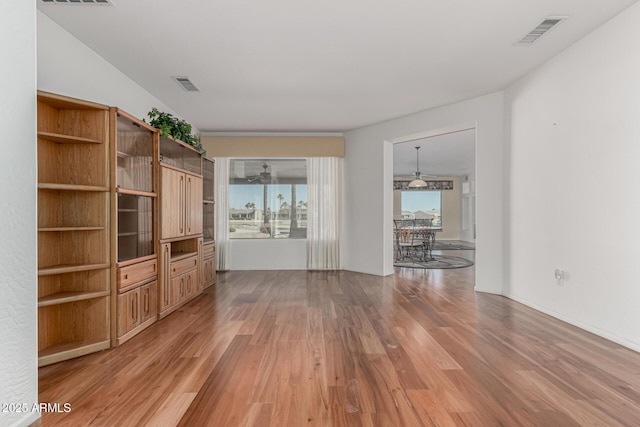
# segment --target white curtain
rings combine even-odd
[[[340,199],[342,159],[334,157],[313,157],[307,159],[307,190],[308,194],[307,207],[307,268],[313,270],[340,269],[339,245],[339,229]]]
[[[217,267],[217,271],[225,271],[229,269],[230,262],[229,259],[229,198],[228,194],[229,182],[229,157],[215,157],[215,191],[214,195],[215,199],[214,220],[216,247]]]

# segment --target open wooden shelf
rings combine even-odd
[[[55,363],[72,358],[81,356],[110,348],[110,340],[106,339],[96,339],[94,340],[86,340],[62,342],[39,351],[38,356],[38,365],[43,366]]]
[[[39,298],[38,303],[38,307],[44,307],[52,305],[60,304],[91,299],[101,297],[110,296],[110,290],[104,290],[106,291],[88,292],[79,291],[73,292],[59,292],[49,295],[45,297]]]
[[[38,228],[38,232],[60,232],[81,231],[101,231],[105,230],[105,227],[74,227],[71,226],[67,227],[52,227]]]
[[[47,190],[77,191],[96,192],[108,192],[110,187],[104,186],[82,185],[71,184],[50,183],[38,183],[38,189]]]
[[[82,144],[100,144],[105,142],[97,139],[76,136],[49,132],[39,131],[37,133],[38,137],[54,142],[59,143]]]
[[[37,101],[38,238],[38,334],[39,366],[53,363],[105,349],[110,347],[110,333],[111,279],[109,210],[110,206],[109,153],[109,107],[102,105],[39,91]]]
[[[111,264],[107,263],[102,263],[98,264],[62,264],[50,266],[45,267],[38,270],[38,274],[39,276],[69,273],[109,268]]]
[[[199,253],[197,251],[195,252],[172,252],[171,255],[171,259],[170,257],[171,262],[179,261],[179,260],[195,256]]]

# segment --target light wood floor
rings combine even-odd
[[[640,355],[499,296],[473,293],[474,268],[451,270],[398,270],[396,275],[385,278],[348,272],[230,272],[219,275],[217,286],[119,348],[39,369],[40,402],[71,403],[69,414],[47,414],[35,425],[102,426],[381,426],[631,426],[640,425]]]

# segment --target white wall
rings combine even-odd
[[[0,76],[0,91],[2,98],[0,104],[1,142],[4,155],[0,156],[0,179],[3,185],[0,215],[0,234],[2,242],[0,246],[0,291],[3,295],[0,299],[0,403],[24,403],[31,405],[38,401],[37,374],[37,308],[36,219],[36,137],[35,132],[36,110],[36,33],[35,23],[36,9],[35,2],[3,2],[0,6]],[[1,412],[0,426],[27,425],[36,420],[39,413]]]
[[[476,274],[476,290],[502,294],[504,269],[503,256],[505,207],[503,186],[504,130],[503,93],[499,92],[355,130],[345,134],[345,204],[341,252],[343,256],[342,263],[344,269],[379,275],[387,275],[393,272],[391,251],[392,246],[393,191],[392,186],[392,144],[388,142],[400,137],[469,122],[476,122],[477,235]]]
[[[505,101],[509,110],[510,156],[510,269],[506,294],[510,297],[640,351],[640,269],[638,244],[640,236],[640,70],[640,4],[636,4],[565,51],[507,90]],[[560,287],[554,278],[555,268],[565,269],[569,279]],[[479,175],[478,186],[483,185]]]
[[[41,12],[37,12],[37,44],[38,50],[37,85],[38,89],[112,106],[116,106],[132,115],[141,119],[154,107],[177,116],[175,112],[120,71]]]
[[[475,184],[475,175],[467,176],[467,181],[463,181],[461,185],[463,189],[461,196],[460,229],[460,239],[464,241],[475,241],[475,226],[476,222],[475,217]],[[467,187],[467,193],[464,192],[464,188],[465,184]],[[505,199],[505,206],[507,206],[507,199]],[[508,187],[508,182],[505,182],[505,186]]]
[[[245,240],[237,239],[229,241],[229,250],[230,270],[307,270],[306,243],[306,239],[247,239]]]

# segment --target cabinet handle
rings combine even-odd
[[[149,290],[147,289],[144,295],[144,312],[147,313],[149,312]]]
[[[134,295],[134,297],[131,301],[131,317],[132,321],[135,321],[135,299],[137,296],[138,295]]]
[[[187,191],[186,195],[187,199],[185,205],[185,214],[187,226],[188,233],[190,234],[191,232],[191,214],[190,216],[191,210],[190,202],[191,198],[191,177],[188,177],[187,180]]]
[[[179,196],[180,203],[180,215],[179,219],[180,225],[180,233],[183,234],[184,232],[184,207],[185,195],[184,197],[185,187],[184,176],[180,176],[180,198]]]
[[[169,272],[170,268],[169,263],[169,246],[165,244],[165,251],[164,255],[165,263],[165,277],[163,278],[164,284],[163,282],[164,288],[164,300],[165,306],[169,306]]]

